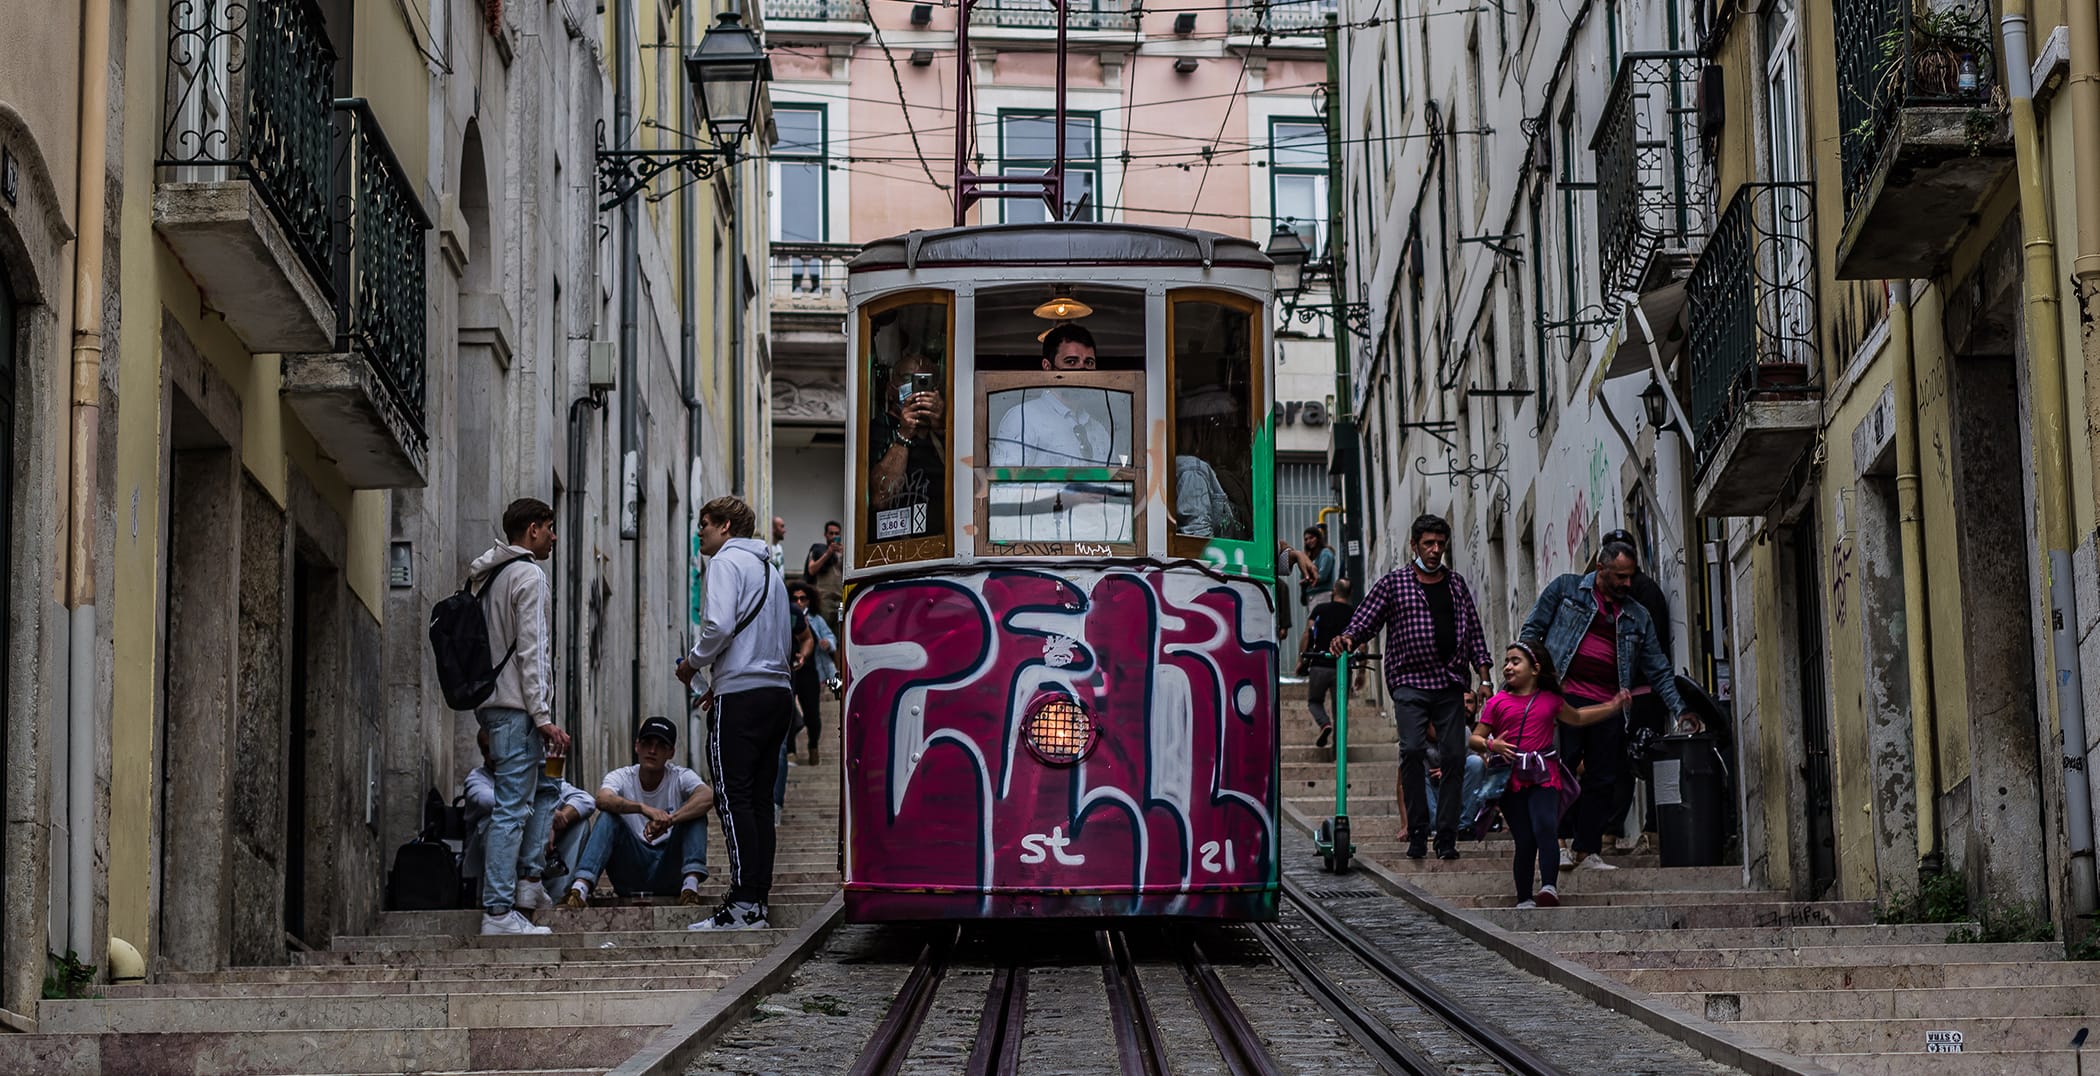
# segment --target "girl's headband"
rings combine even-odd
[[[1524,652],[1531,661],[1534,667],[1538,667],[1540,663],[1537,655],[1530,644],[1521,640],[1511,643],[1511,648],[1518,649]]]

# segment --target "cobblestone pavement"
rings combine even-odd
[[[1612,1012],[1522,970],[1402,900],[1379,893],[1369,877],[1328,875],[1317,869],[1309,837],[1294,838],[1295,853],[1285,872],[1307,887],[1337,892],[1375,892],[1376,897],[1328,899],[1325,907],[1385,951],[1425,975],[1462,1005],[1499,1024],[1504,1030],[1573,1073],[1611,1073],[1615,1076],[1675,1076],[1739,1071],[1708,1060],[1682,1044],[1620,1014]],[[1336,950],[1306,921],[1287,909],[1283,928],[1322,959],[1331,976],[1344,966],[1323,957]],[[1436,1059],[1458,1061],[1479,1055],[1448,1032],[1429,1031],[1416,1039]],[[1414,1032],[1418,1021],[1382,1004],[1377,1009],[1400,1029]],[[1458,1071],[1496,1072],[1491,1064]],[[1358,999],[1367,1002],[1381,994],[1366,991]],[[1342,975],[1352,988],[1361,980]]]

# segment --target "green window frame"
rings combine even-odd
[[[1067,110],[1065,120],[1067,128],[1067,157],[1065,171],[1070,195],[1070,178],[1076,174],[1085,177],[1084,211],[1067,217],[1072,220],[1100,221],[1101,165],[1099,112]],[[1048,120],[1046,126],[1055,125],[1054,109],[1016,108],[1000,110],[997,115],[997,132],[1001,172],[1047,172],[1055,162],[1051,154],[1013,156],[1009,147],[1009,120]],[[1019,199],[1001,199],[1000,218],[1002,222],[1030,221],[1040,219],[1032,215],[1018,217],[1014,211],[1017,206],[1042,204]],[[1092,152],[1082,156],[1073,154],[1075,125],[1084,126],[1084,139]],[[1076,204],[1066,201],[1066,212],[1071,213]]]
[[[767,154],[772,163],[771,194],[773,201],[771,216],[771,238],[777,242],[800,243],[820,243],[829,241],[828,109],[825,105],[794,102],[776,102],[773,107],[775,125],[782,138]],[[790,170],[812,172],[816,178],[815,218],[814,235],[790,235],[783,214],[788,203],[782,196],[788,187],[786,180]],[[815,118],[813,140],[800,134],[790,135],[790,127],[799,126],[802,117]]]
[[[1330,176],[1325,125],[1317,117],[1272,117],[1269,121],[1271,230],[1288,225],[1298,232],[1314,259],[1320,258],[1327,247],[1329,225],[1327,216]],[[1314,178],[1311,214],[1309,219],[1292,214],[1289,220],[1281,210],[1279,181],[1290,177]]]

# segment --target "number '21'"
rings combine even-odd
[[[1227,840],[1221,843],[1217,841],[1207,842],[1200,847],[1201,857],[1200,864],[1206,872],[1214,874],[1224,871],[1236,871],[1236,858],[1233,841]],[[1221,868],[1218,858],[1222,846],[1224,861]]]

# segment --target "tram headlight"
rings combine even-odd
[[[1049,693],[1037,700],[1023,725],[1023,740],[1040,761],[1055,765],[1071,765],[1082,759],[1091,751],[1099,731],[1092,716],[1071,696],[1061,693]]]

